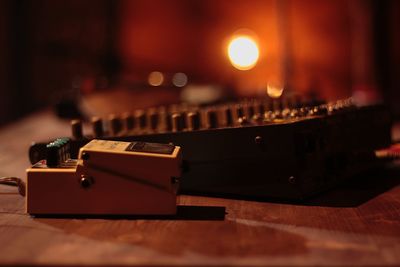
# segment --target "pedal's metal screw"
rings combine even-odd
[[[84,160],[89,160],[90,156],[87,152],[83,152],[81,158]]]
[[[82,187],[83,188],[87,189],[88,188],[92,185],[94,181],[92,177],[85,175],[81,175],[80,184]]]

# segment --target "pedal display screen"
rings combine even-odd
[[[126,151],[139,152],[147,153],[160,154],[172,154],[176,146],[169,144],[150,143],[146,142],[132,142],[126,149]]]

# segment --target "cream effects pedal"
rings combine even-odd
[[[60,138],[46,146],[47,157],[27,169],[27,189],[26,208],[28,213],[34,215],[77,215],[81,214],[88,215],[171,215],[176,213],[176,197],[181,171],[182,156],[180,147],[169,144],[163,144],[143,142],[129,142],[111,141],[94,139],[80,149],[78,159],[71,159],[69,155],[69,138]]]

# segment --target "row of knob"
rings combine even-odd
[[[120,116],[113,114],[109,116],[107,122],[98,117],[93,117],[91,121],[93,137],[98,138],[108,136],[137,135],[142,134],[170,132],[193,131],[203,129],[209,129],[250,125],[257,125],[301,117],[327,114],[331,108],[339,106],[342,108],[348,105],[348,102],[333,103],[314,106],[305,106],[298,108],[282,108],[279,104],[275,104],[270,102],[253,100],[240,103],[228,104],[205,108],[183,105],[174,105],[168,108],[164,107],[155,108],[151,108],[147,110],[138,110],[133,113],[126,112]],[[71,122],[72,130],[72,136],[76,139],[83,138],[82,123],[78,119]]]

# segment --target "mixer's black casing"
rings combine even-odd
[[[111,139],[123,141],[142,141],[162,143],[172,143],[183,148],[183,157],[186,164],[181,183],[181,193],[198,194],[207,194],[236,197],[302,199],[327,189],[352,176],[373,166],[376,161],[372,160],[374,150],[388,146],[391,142],[391,121],[388,111],[382,106],[369,106],[339,112],[329,115],[308,117],[261,125],[254,125],[204,130],[174,132],[128,136],[112,137]],[[40,157],[40,144],[31,147],[31,157]],[[72,154],[76,151],[87,141],[81,140],[71,144]]]

